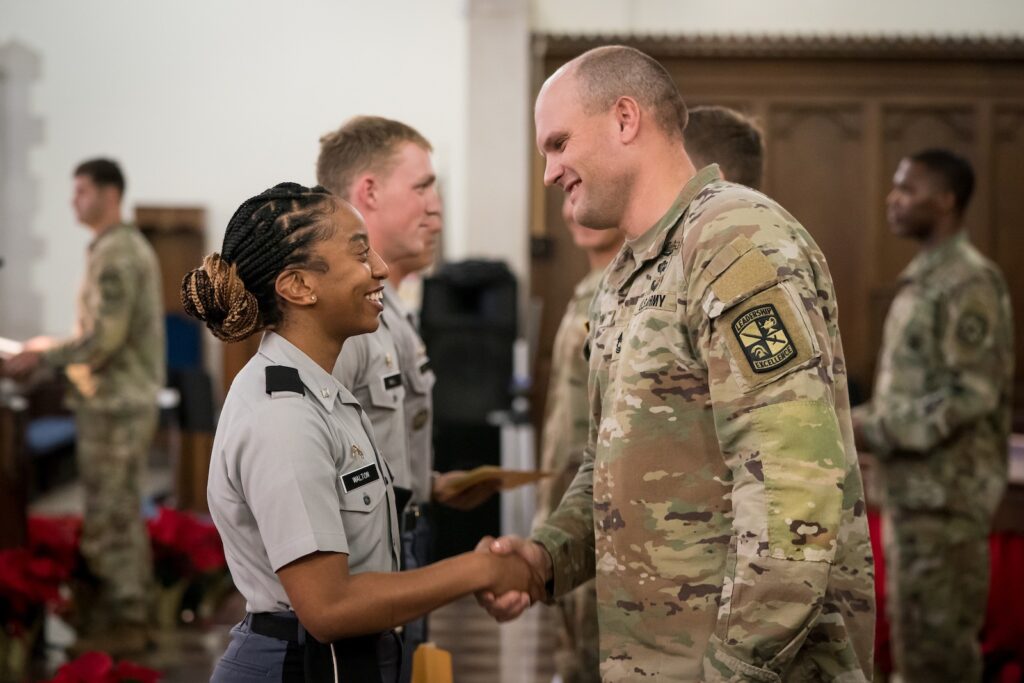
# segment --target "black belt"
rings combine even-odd
[[[289,642],[302,648],[305,683],[319,683],[323,681],[334,681],[335,666],[345,682],[364,683],[382,683],[377,651],[378,642],[383,638],[396,638],[395,634],[391,631],[337,640],[332,643],[325,644],[318,641],[304,629],[298,619],[292,615],[269,613],[249,613],[247,617],[251,631],[256,634]]]

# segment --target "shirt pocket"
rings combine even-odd
[[[383,373],[372,375],[369,379],[367,387],[371,405],[378,409],[395,410],[401,406],[405,396],[405,388],[401,372],[396,372]]]

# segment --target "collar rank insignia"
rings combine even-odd
[[[797,352],[775,306],[771,304],[763,304],[754,307],[740,315],[733,321],[732,328],[751,368],[756,373],[768,373],[780,367],[796,357]]]

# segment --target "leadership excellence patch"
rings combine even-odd
[[[769,302],[745,310],[732,321],[732,329],[751,369],[756,373],[770,373],[797,357],[798,353],[776,307]]]

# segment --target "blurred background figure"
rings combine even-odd
[[[95,235],[88,248],[86,273],[80,289],[75,335],[63,341],[39,336],[25,343],[25,351],[6,362],[5,373],[24,378],[41,366],[64,370],[71,384],[68,401],[75,413],[77,434],[77,466],[84,494],[84,508],[81,551],[98,582],[95,595],[79,595],[80,637],[77,648],[125,652],[138,651],[146,645],[152,585],[152,572],[149,541],[140,514],[140,481],[157,422],[157,393],[164,383],[165,347],[159,269],[153,249],[136,228],[123,220],[120,206],[126,183],[118,165],[109,159],[94,159],[82,163],[74,170],[72,204],[77,220]]]
[[[721,106],[701,106],[689,110],[690,115],[684,134],[684,145],[697,170],[711,163],[717,163],[724,179],[756,189],[761,189],[764,161],[764,150],[761,132],[750,119],[734,109]]]
[[[965,159],[946,149],[927,149],[900,160],[887,201],[888,220],[894,236],[918,243],[918,254],[905,269],[887,317],[872,401],[854,411],[855,434],[859,447],[872,452],[881,463],[883,489],[888,608],[896,667],[905,682],[980,681],[983,669],[978,637],[984,620],[989,577],[989,533],[994,513],[1006,487],[1013,370],[1012,310],[1006,284],[998,267],[979,253],[968,241],[963,218],[974,188],[974,171]]]

